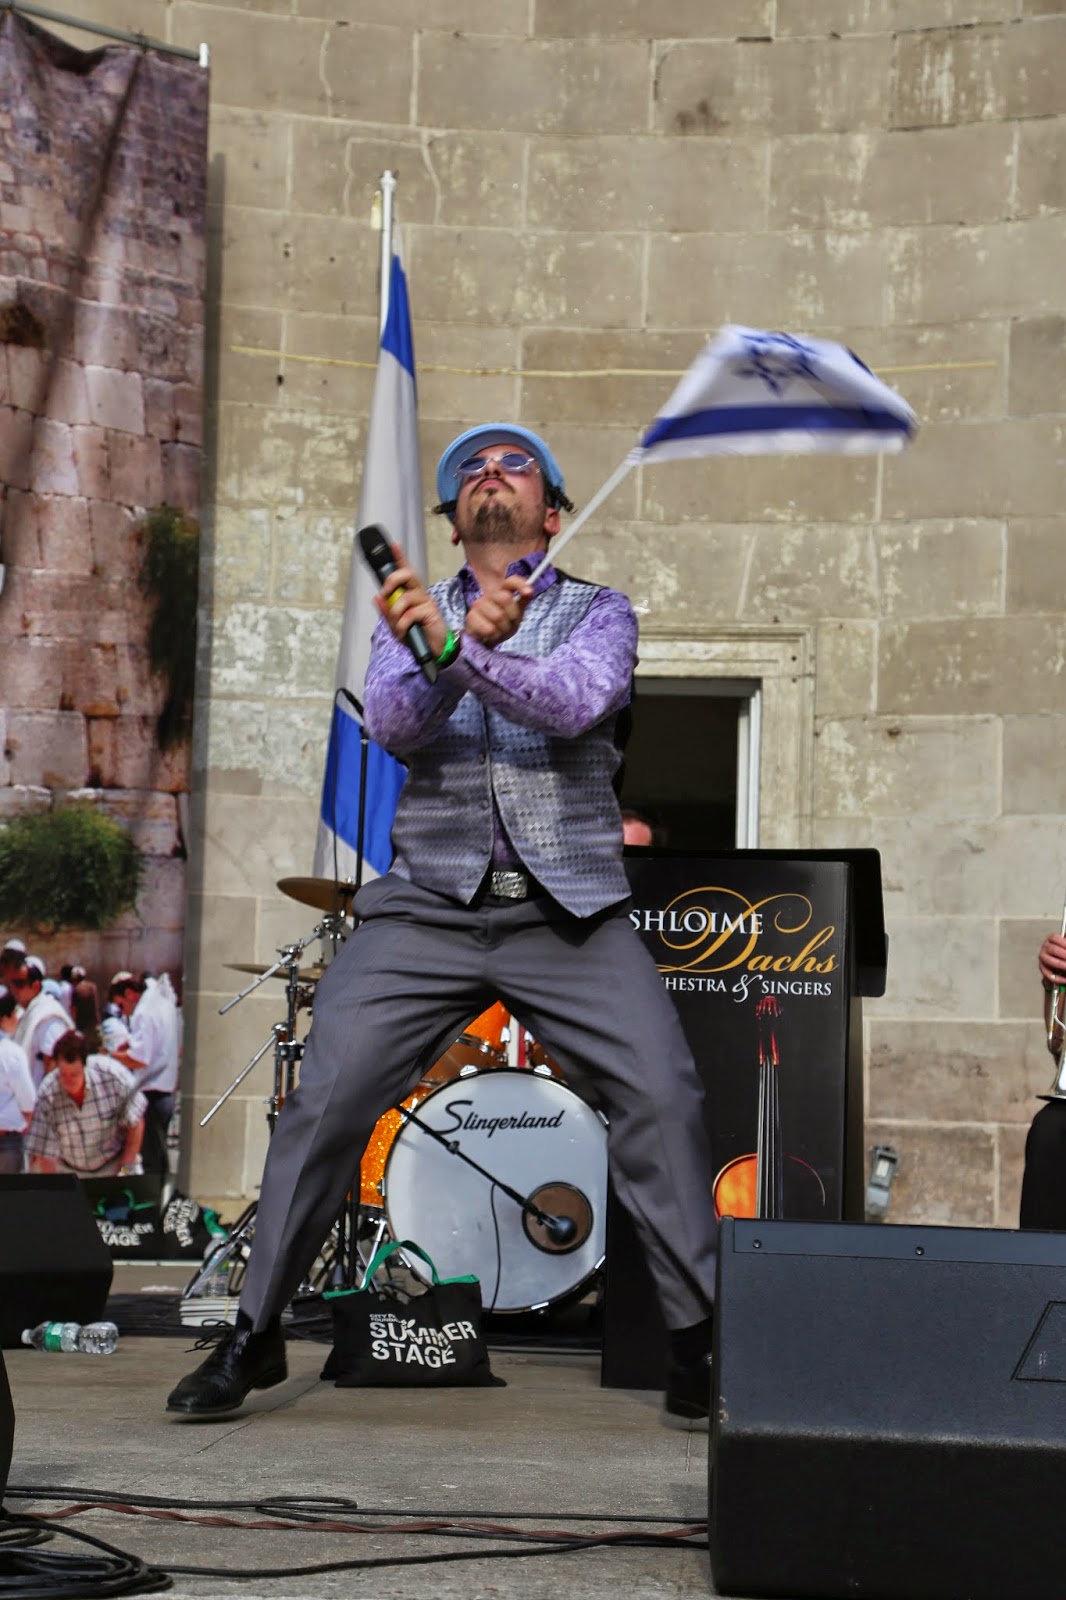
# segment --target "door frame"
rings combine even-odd
[[[814,658],[812,631],[801,627],[756,628],[686,627],[684,635],[661,625],[645,624],[642,628],[637,679],[736,680],[738,695],[748,688],[747,714],[738,730],[737,846],[773,848],[808,847],[812,844],[813,818]]]

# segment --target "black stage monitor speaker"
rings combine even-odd
[[[1066,1580],[1058,1505],[1066,1480],[1066,1235],[979,1229],[724,1219],[721,1232],[713,1378],[710,1504],[712,1571],[718,1592],[737,1596],[838,1597],[899,1600],[1063,1600]]]
[[[72,1175],[0,1176],[0,1347],[19,1346],[22,1330],[45,1320],[91,1321],[103,1314],[112,1279],[113,1265],[78,1179]]]

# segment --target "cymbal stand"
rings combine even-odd
[[[324,937],[327,923],[333,921],[328,916],[300,941],[281,947],[278,960],[218,1009],[220,1015],[224,1015],[284,967],[287,971],[286,990],[286,1022],[273,1025],[270,1037],[243,1068],[198,1124],[204,1128],[271,1046],[275,1049],[275,1075],[273,1092],[268,1104],[268,1121],[272,1133],[281,1103],[294,1084],[295,1064],[302,1053],[302,1046],[296,1045],[295,1034],[296,1012],[302,1004],[309,1003],[311,996],[308,986],[299,981],[299,956],[315,940]]]
[[[338,892],[333,908],[303,941],[281,948],[280,959],[219,1009],[224,1014],[283,967],[287,968],[287,1022],[273,1026],[271,1037],[252,1058],[201,1121],[203,1127],[232,1094],[256,1064],[273,1044],[275,1061],[273,1093],[268,1104],[268,1124],[272,1135],[283,1100],[295,1085],[296,1066],[304,1051],[295,1034],[297,1005],[304,999],[299,982],[299,955],[316,937],[329,942],[331,957],[335,957],[346,933],[346,918],[341,909],[342,901]],[[328,1265],[333,1283],[354,1287],[359,1249],[359,1182],[357,1173],[354,1189],[332,1230],[338,1244]],[[256,1212],[256,1202],[251,1203],[217,1251],[212,1251],[184,1292],[183,1299],[195,1293],[214,1269],[237,1254],[246,1260]],[[337,696],[342,695],[355,709],[360,730],[360,760],[357,837],[354,890],[362,885],[367,789],[368,736],[363,722],[363,706],[349,690],[340,686],[334,693],[334,716],[338,716]],[[340,884],[337,856],[336,799],[338,765],[331,742],[332,778],[332,821],[335,883]]]
[[[302,939],[280,948],[279,959],[218,1010],[222,1016],[281,969],[286,969],[286,1019],[272,1026],[270,1035],[201,1120],[199,1126],[204,1127],[236,1090],[264,1055],[274,1048],[274,1075],[267,1113],[269,1131],[273,1134],[281,1106],[295,1086],[297,1065],[303,1054],[303,1043],[296,1038],[297,1011],[312,998],[309,986],[300,981],[300,955],[313,941],[322,937],[334,919],[328,916]],[[182,1301],[201,1295],[205,1285],[223,1268],[228,1268],[231,1293],[235,1285],[233,1267],[247,1260],[258,1202],[252,1201],[241,1214],[227,1235],[206,1255],[202,1264],[183,1291]]]

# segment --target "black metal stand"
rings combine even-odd
[[[361,1229],[361,1167],[357,1167],[353,1185],[338,1219],[336,1228],[339,1244],[338,1256],[334,1268],[334,1287],[355,1288],[358,1265],[365,1269],[366,1263],[360,1259],[358,1243]],[[360,764],[355,861],[352,883],[356,894],[362,886],[364,863],[369,737],[365,727],[363,706],[351,691],[341,687],[335,692],[334,704],[339,693],[349,702],[357,714],[360,734]],[[337,855],[336,808],[336,790],[339,752],[334,765],[331,828],[333,835],[334,865],[334,882],[339,883]]]
[[[310,1005],[314,995],[300,979],[299,962],[303,950],[316,938],[330,939],[334,953],[343,936],[339,926],[343,920],[336,846],[336,789],[339,760],[334,760],[331,827],[334,841],[334,880],[337,890],[333,910],[305,939],[281,949],[280,959],[219,1010],[223,1014],[281,969],[286,969],[286,1020],[273,1026],[270,1036],[202,1119],[200,1126],[206,1125],[267,1051],[274,1047],[274,1078],[266,1118],[272,1136],[285,1098],[294,1091],[304,1046],[296,1034],[297,1015],[302,1004]],[[366,1269],[358,1248],[361,1229],[360,1182],[359,1171],[324,1249],[323,1276],[334,1287],[354,1287],[360,1268]],[[183,1292],[183,1301],[198,1296],[220,1268],[228,1265],[228,1292],[231,1297],[239,1288],[241,1272],[250,1250],[258,1204],[253,1201],[242,1213],[224,1240],[208,1255]],[[333,696],[343,695],[358,713],[360,733],[360,770],[354,892],[362,885],[367,793],[366,779],[369,738],[365,730],[362,705],[347,689],[339,688]]]

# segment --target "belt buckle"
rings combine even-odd
[[[526,873],[514,870],[492,869],[490,880],[490,893],[495,897],[516,900],[523,900],[528,896],[529,879]]]

